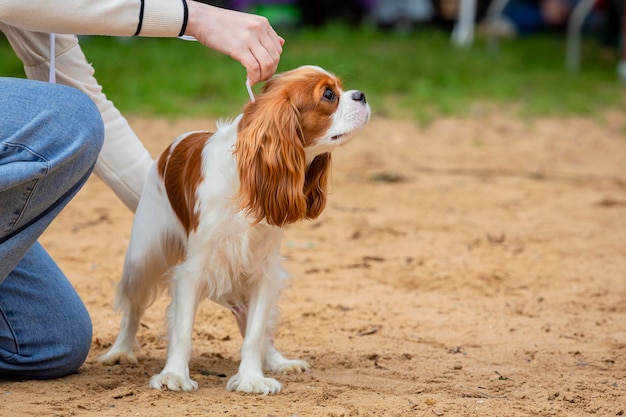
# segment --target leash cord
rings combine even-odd
[[[54,33],[50,33],[50,55],[49,66],[50,64],[49,71],[49,82],[53,84],[57,83],[56,82],[55,59],[56,59],[55,44],[55,35]]]

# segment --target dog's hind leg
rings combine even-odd
[[[279,352],[271,342],[268,342],[266,346],[264,368],[272,372],[281,374],[292,373],[298,373],[305,372],[311,368],[306,361],[298,359],[287,359]]]
[[[125,364],[138,362],[133,353],[133,347],[140,322],[141,316],[151,301],[153,290],[150,288],[145,288],[146,274],[146,267],[139,259],[131,260],[130,248],[126,258],[122,279],[119,285],[118,290],[116,306],[123,314],[119,333],[115,342],[109,351],[105,354],[99,357],[99,362],[109,365],[113,365],[118,363]]]
[[[119,335],[110,350],[99,358],[100,362],[108,365],[133,363],[138,361],[132,352],[141,318],[145,310],[155,299],[159,284],[162,280],[170,264],[160,251],[152,247],[147,250],[138,247],[136,241],[132,240],[126,255],[122,279],[118,287],[116,308],[123,312]]]
[[[263,368],[271,372],[280,374],[305,372],[311,368],[306,361],[298,359],[287,359],[278,351],[274,345],[274,335],[278,320],[279,312],[278,307],[274,305],[268,318],[266,324]],[[224,304],[225,306],[230,308],[236,319],[241,335],[245,338],[248,315],[247,308],[243,308],[239,306],[231,306]],[[288,273],[282,272],[284,276]]]
[[[310,367],[306,361],[298,359],[287,359],[278,351],[274,345],[274,333],[277,322],[278,310],[276,306],[273,309],[271,318],[268,322],[266,330],[266,339],[264,365],[264,369],[278,374],[295,373],[306,372]]]

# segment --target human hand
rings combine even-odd
[[[277,68],[284,43],[284,39],[277,35],[265,17],[224,9],[193,1],[188,1],[188,22],[185,35],[192,36],[207,47],[230,56],[241,63],[246,69],[251,84],[268,79],[274,74]]]

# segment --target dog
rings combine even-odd
[[[239,370],[227,383],[227,390],[266,395],[281,392],[282,386],[276,379],[264,376],[263,369],[276,373],[303,372],[309,369],[307,361],[286,359],[273,345],[273,336],[277,321],[277,300],[288,276],[279,253],[284,226],[295,222],[317,218],[325,208],[327,187],[331,165],[331,151],[347,142],[353,133],[363,127],[370,118],[370,108],[363,93],[356,90],[343,91],[341,79],[320,67],[305,66],[271,77],[255,101],[247,103],[242,113],[231,122],[218,123],[216,133],[197,131],[179,136],[155,161],[149,173],[136,213],[115,305],[123,314],[119,335],[110,350],[98,359],[104,364],[137,363],[132,349],[143,312],[154,300],[160,288],[169,283],[172,299],[168,308],[169,338],[166,364],[161,373],[150,378],[150,388],[190,391],[199,387],[190,377],[188,364],[192,347],[192,327],[200,299],[207,298],[229,309],[234,315],[243,338]]]

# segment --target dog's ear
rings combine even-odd
[[[304,192],[305,182],[306,159],[304,149],[304,143],[297,110],[290,101],[288,92],[270,88],[271,79],[255,102],[246,104],[238,129],[238,138],[235,150],[240,181],[238,200],[241,208],[249,214],[256,224],[263,220],[272,225],[281,226],[307,218],[307,197]]]
[[[326,192],[328,180],[330,175],[331,161],[331,155],[329,152],[317,155],[307,168],[305,179],[304,191],[307,201],[307,218],[314,219],[318,217],[324,209],[326,205]]]

